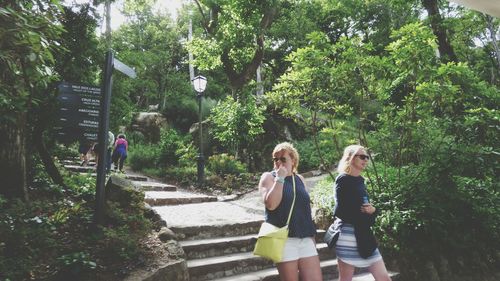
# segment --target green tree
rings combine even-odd
[[[247,101],[241,102],[234,100],[230,95],[223,101],[218,103],[212,110],[210,118],[213,125],[210,130],[210,132],[214,137],[214,138],[227,147],[237,156],[241,148],[245,148],[256,139],[256,137],[264,132],[262,125],[265,119],[262,107],[257,105],[253,97],[249,97]]]
[[[0,11],[0,32],[1,36],[0,53],[0,75],[1,79],[0,102],[0,132],[2,136],[0,143],[0,160],[1,158],[0,175],[5,180],[0,189],[0,193],[9,198],[13,197],[27,199],[26,190],[27,184],[26,173],[26,149],[28,133],[28,121],[33,110],[46,93],[53,74],[54,59],[53,54],[59,44],[57,41],[62,30],[57,21],[58,15],[62,10],[57,1],[38,1],[34,3],[30,1],[4,1]]]
[[[131,117],[130,112],[139,109],[146,109],[150,105],[159,105],[159,110],[164,112],[173,107],[173,103],[179,100],[187,99],[194,100],[195,96],[190,87],[186,66],[182,63],[187,55],[180,42],[181,37],[177,28],[168,14],[152,12],[154,1],[127,1],[125,7],[125,13],[128,19],[127,23],[122,26],[113,35],[113,47],[117,53],[117,57],[126,64],[134,67],[139,78],[132,80],[120,75],[116,75],[116,80],[112,106],[112,127],[129,123]]]
[[[246,83],[253,78],[264,56],[264,46],[265,36],[277,13],[279,1],[262,1],[258,2],[238,1],[227,1],[223,2],[209,1],[195,1],[201,16],[201,23],[207,35],[206,37],[197,37],[189,44],[195,58],[194,63],[201,69],[207,70],[221,67],[226,75],[235,97],[243,93],[236,93],[241,90]]]

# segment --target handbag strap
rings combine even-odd
[[[288,225],[290,221],[293,209],[295,203],[296,195],[296,189],[295,178],[295,174],[292,174],[293,189],[293,193],[294,195],[291,207],[287,221],[286,225]]]

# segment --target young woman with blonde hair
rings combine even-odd
[[[335,207],[334,214],[336,218],[336,222],[340,227],[340,234],[335,247],[338,261],[339,277],[339,281],[351,281],[354,274],[355,267],[367,267],[374,277],[376,281],[390,281],[391,279],[388,273],[381,255],[377,247],[377,244],[370,227],[374,224],[376,216],[376,209],[369,201],[364,178],[361,176],[361,172],[367,167],[370,157],[365,147],[358,145],[351,145],[345,148],[343,156],[339,162],[338,169],[339,174],[336,179],[334,187],[335,193]]]
[[[305,186],[304,178],[296,173],[299,162],[299,154],[292,144],[285,142],[277,145],[272,152],[272,158],[274,165],[272,172],[266,172],[262,174],[259,184],[259,188],[265,207],[266,221],[276,226],[281,227],[285,225],[291,208],[294,194],[293,187],[295,182],[296,197],[289,225],[289,237],[285,245],[282,261],[276,264],[279,274],[281,280],[292,281],[322,281],[322,276],[320,262],[316,248],[315,240],[316,228],[312,220],[310,198]]]

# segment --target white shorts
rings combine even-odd
[[[307,257],[316,256],[318,255],[316,247],[312,237],[300,238],[291,238],[293,237],[287,239],[284,248],[282,262],[292,261]]]

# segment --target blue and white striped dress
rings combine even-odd
[[[341,231],[336,245],[336,254],[339,259],[345,263],[349,264],[356,267],[368,267],[377,261],[383,259],[377,247],[372,255],[366,259],[361,257],[358,252],[356,240],[354,233],[354,227],[352,224],[344,223],[341,227]]]

